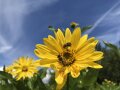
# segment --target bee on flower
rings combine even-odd
[[[37,44],[35,49],[34,52],[41,60],[38,60],[40,66],[47,67],[52,67],[55,71],[55,80],[57,83],[59,88],[60,84],[62,86],[64,86],[68,73],[70,73],[73,78],[77,78],[80,74],[80,71],[87,68],[88,67],[99,69],[97,68],[102,68],[103,67],[95,62],[103,58],[103,53],[100,51],[96,51],[95,48],[98,42],[94,37],[88,39],[88,35],[81,36],[81,30],[78,26],[77,29],[76,27],[72,33],[68,27],[63,34],[62,30],[58,29],[57,32],[53,32],[55,33],[55,37],[48,35],[48,38],[44,38],[44,44]]]

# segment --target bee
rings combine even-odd
[[[60,61],[62,61],[64,59],[60,56],[62,55],[58,55],[59,62]]]
[[[66,48],[71,46],[71,43],[69,41],[68,43],[64,44],[63,48]]]

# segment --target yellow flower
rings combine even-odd
[[[5,68],[5,72],[10,73],[12,73],[13,69],[13,66],[11,65],[6,67]]]
[[[95,47],[98,42],[98,40],[97,40],[93,37],[87,40],[88,36],[88,35],[81,36],[81,32],[80,28],[75,28],[75,29],[72,33],[68,27],[65,31],[65,35],[59,28],[57,32],[55,32],[55,39],[53,36],[49,35],[48,38],[44,38],[44,45],[42,44],[37,44],[35,49],[34,52],[38,57],[42,59],[43,60],[39,60],[40,65],[44,67],[51,67],[55,69],[56,70],[55,77],[56,82],[60,85],[64,84],[64,81],[68,73],[71,73],[71,75],[73,78],[77,78],[80,74],[80,70],[84,69],[88,67],[95,68],[102,68],[102,66],[94,62],[94,61],[98,61],[98,60],[102,59],[103,55],[103,53],[99,51],[95,51]]]
[[[18,80],[22,79],[29,78],[33,77],[34,73],[38,72],[37,71],[37,67],[38,65],[34,60],[33,62],[33,58],[24,57],[20,57],[19,59],[15,61],[12,65],[7,67],[6,69],[6,73],[7,72],[11,74]]]

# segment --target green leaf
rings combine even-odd
[[[114,45],[110,43],[108,43],[105,41],[103,41],[104,44],[110,48],[116,50],[118,50],[117,46]]]
[[[48,29],[54,32],[55,31],[57,30],[52,26],[48,26]]]
[[[89,69],[89,70],[86,74],[86,75],[81,78],[82,85],[83,87],[90,86],[94,84],[95,84],[95,83],[97,79],[98,73],[100,71],[93,69]]]
[[[16,88],[11,85],[0,85],[0,90],[18,90]]]
[[[42,81],[42,80],[39,75],[37,77],[36,84],[38,84],[37,87],[39,87],[39,90],[47,90],[45,85]]]
[[[28,79],[23,80],[23,79],[18,80],[20,81],[15,81],[17,82],[13,85],[18,89],[16,90],[30,90],[28,86],[27,85]]]
[[[102,42],[108,47],[113,50],[113,51],[116,55],[116,57],[120,58],[120,47],[119,49],[116,45],[109,43],[108,43],[104,41]]]
[[[43,79],[46,75],[47,68],[43,68],[39,71],[40,75],[40,79],[41,77]]]
[[[55,90],[56,85],[55,78],[55,73],[50,73],[51,75],[51,77],[48,84],[47,85],[47,89],[50,90]]]
[[[87,25],[89,26],[86,26],[81,29],[82,33],[92,28],[92,25]]]
[[[0,71],[0,79],[7,81],[6,80],[8,81],[9,79],[13,84],[14,82],[14,80],[11,74],[6,73],[8,72]]]
[[[80,79],[79,77],[77,78],[73,78],[70,74],[69,77],[69,86],[70,90],[73,90],[77,89],[77,85]]]
[[[27,84],[30,89],[31,90],[47,90],[45,85],[42,81],[42,79],[41,79],[39,74],[36,74],[34,77],[28,80]]]

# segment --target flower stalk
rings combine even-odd
[[[67,90],[69,90],[69,75],[68,73],[67,80]]]

